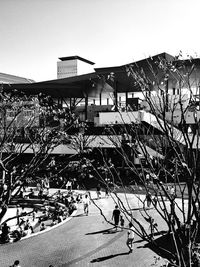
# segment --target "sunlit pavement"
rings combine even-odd
[[[150,250],[143,247],[144,245],[136,235],[133,253],[128,254],[128,249],[126,246],[126,239],[127,235],[126,230],[116,232],[105,230],[113,227],[108,222],[107,224],[94,204],[90,205],[89,217],[83,214],[83,204],[79,204],[78,210],[75,216],[65,223],[49,231],[12,244],[7,244],[0,246],[0,267],[6,267],[13,264],[14,260],[19,259],[22,267],[48,267],[51,263],[54,267],[65,266],[121,266],[144,267],[149,267],[154,261],[155,254]],[[95,201],[102,209],[109,220],[111,220],[113,207],[114,208],[115,203],[111,197],[107,198],[104,197]],[[127,195],[131,204],[131,208],[138,208],[138,200],[132,195]],[[133,215],[137,218],[141,219],[138,210],[134,210]],[[92,198],[96,197],[95,192],[91,192]],[[144,221],[145,226],[148,230],[148,223]]]

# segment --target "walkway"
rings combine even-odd
[[[76,215],[72,219],[56,228],[25,240],[22,240],[16,243],[0,246],[0,267],[7,267],[12,264],[14,260],[19,259],[22,267],[48,267],[51,263],[54,267],[83,266],[115,266],[148,267],[154,262],[152,258],[156,255],[147,248],[143,248],[144,243],[139,241],[137,235],[134,252],[132,254],[128,254],[128,250],[125,244],[126,240],[126,231],[120,231],[116,233],[111,231],[105,231],[112,227],[104,221],[98,210],[94,205],[90,205],[90,212],[89,216],[83,216],[82,205],[81,203]],[[107,216],[111,219],[112,211],[114,204],[112,198],[104,198],[97,201],[102,208]],[[133,195],[131,195],[132,201],[135,207],[137,206],[137,202]],[[138,211],[134,211],[134,216],[138,217]]]

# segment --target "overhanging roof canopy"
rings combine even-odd
[[[124,65],[116,67],[96,68],[95,69],[96,73],[100,75],[102,75],[106,77],[112,73],[114,78],[115,84],[116,85],[114,85],[118,93],[127,92],[136,92],[141,91],[141,88],[136,81],[133,76],[134,75],[128,75],[127,70],[127,68],[130,64],[134,71],[141,71],[141,69],[145,72],[146,76],[148,76],[149,80],[154,80],[154,76],[152,71],[153,69],[151,68],[158,70],[158,68],[156,64],[155,65],[155,61],[159,61],[162,59],[164,59],[169,62],[170,61],[174,61],[174,57],[166,53],[162,53],[155,56],[144,59],[139,61]],[[161,77],[164,73],[160,73]],[[110,84],[108,80],[109,85],[113,83],[111,82]]]
[[[103,78],[96,73],[87,74],[59,79],[40,82],[29,84],[4,84],[3,86],[6,90],[10,91],[17,90],[21,91],[28,95],[35,95],[41,93],[57,98],[59,97],[68,98],[72,97],[79,98],[90,97],[90,96],[94,97],[99,94],[103,92],[111,92],[113,91],[112,87],[107,84]]]
[[[127,66],[132,64],[132,68],[137,69],[143,69],[147,75],[150,80],[153,80],[152,74],[150,66],[156,60],[159,60],[163,58],[168,61],[173,61],[174,59],[172,56],[164,53],[142,60],[125,65],[120,66],[116,67],[100,68],[95,69],[96,72],[82,75],[59,79],[40,82],[36,83],[26,84],[5,84],[3,85],[5,89],[12,91],[15,89],[23,92],[28,95],[35,95],[41,93],[48,95],[50,95],[55,98],[63,97],[64,98],[73,98],[96,97],[101,93],[107,93],[112,92],[115,90],[118,92],[134,92],[141,91],[141,89],[132,75],[128,76],[127,73]],[[111,73],[114,75],[113,80],[108,78]]]

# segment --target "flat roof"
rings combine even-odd
[[[96,64],[95,63],[84,58],[77,56],[69,56],[67,57],[60,57],[58,58],[62,61],[74,60],[77,59],[92,65]]]

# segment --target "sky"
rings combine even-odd
[[[19,76],[39,81],[43,81],[57,78],[57,62],[59,57],[73,56],[77,55],[94,62],[96,67],[118,66],[142,59],[160,53],[165,52],[175,56],[182,50],[184,54],[196,55],[200,57],[200,0],[0,0],[0,72]]]

